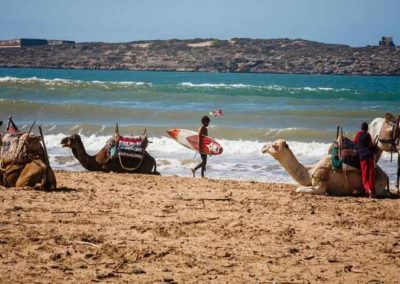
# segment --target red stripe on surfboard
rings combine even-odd
[[[167,132],[171,138],[176,139],[177,139],[178,136],[180,132],[180,129],[169,129],[171,130],[167,130]]]
[[[204,143],[202,148],[200,152],[207,154],[211,154],[216,155],[220,154],[224,151],[221,145],[210,137],[206,136],[203,140]],[[186,137],[186,139],[192,146],[194,148],[199,151],[199,136],[197,135],[191,135],[193,136]],[[210,147],[215,148],[215,151],[210,150],[209,146]]]

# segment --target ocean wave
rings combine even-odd
[[[295,183],[288,174],[271,155],[261,153],[262,147],[273,140],[264,142],[247,140],[217,139],[224,148],[223,154],[209,157],[207,176],[213,178],[219,179],[252,180],[270,182],[280,182]],[[162,175],[168,175],[191,176],[191,170],[199,161],[199,156],[192,151],[182,146],[172,139],[165,136],[160,136],[156,137],[150,137],[151,142],[147,150],[156,160],[158,169]],[[45,140],[49,154],[51,165],[56,169],[85,171],[79,163],[73,156],[70,149],[61,147],[60,142],[67,134],[59,133],[57,134],[45,134]],[[311,142],[302,142],[291,140],[286,141],[294,155],[298,158],[299,162],[307,166],[313,165],[320,160],[323,156],[327,154],[329,143]],[[112,135],[102,135],[94,134],[86,135],[81,133],[81,138],[88,154],[93,155],[97,153],[105,144]],[[389,154],[385,153],[381,159],[380,164],[390,177],[394,179],[396,167],[389,163]]]
[[[155,85],[149,82],[123,81],[104,81],[94,80],[90,81],[66,79],[57,78],[53,79],[47,79],[35,77],[26,78],[22,78],[7,76],[3,77],[0,77],[0,86],[14,85],[31,86],[42,86],[52,88],[56,87],[75,88],[91,88],[89,87],[106,89],[121,88],[137,88],[144,87],[149,88],[157,86],[175,88],[174,84],[162,85]],[[257,85],[238,83],[227,84],[225,83],[201,83],[184,82],[178,83],[175,86],[182,88],[203,89],[244,89],[263,90],[278,91],[297,92],[301,91],[312,92],[342,92],[351,91],[350,89],[342,88],[320,87],[293,87],[274,84],[268,85]]]
[[[261,148],[267,143],[274,141],[275,140],[268,140],[264,142],[256,140],[244,140],[240,139],[236,140],[228,139],[216,139],[224,148],[224,155],[228,156],[230,155],[235,156],[238,154],[261,156]],[[193,153],[194,152],[182,146],[171,138],[164,136],[151,137],[150,135],[149,139],[152,143],[149,144],[148,150],[169,155],[176,153],[180,154]],[[305,156],[320,156],[327,152],[329,143],[311,142],[302,142],[290,140],[291,149],[296,155]],[[86,149],[89,153],[95,153],[101,149],[112,135],[85,134],[84,135],[77,126],[76,130],[77,134],[80,134]],[[59,142],[68,135],[63,133],[59,133],[57,134],[45,134],[45,142],[49,149],[57,149],[63,152]]]
[[[298,91],[321,92],[340,92],[351,91],[351,89],[343,88],[321,87],[292,87],[274,84],[270,85],[256,85],[236,83],[231,84],[219,83],[198,83],[198,84],[190,82],[184,82],[177,85],[182,87],[195,88],[211,88],[222,89],[220,88],[229,89],[256,89],[263,90],[286,91]]]
[[[145,82],[123,81],[103,81],[95,80],[91,81],[77,80],[54,78],[56,79],[45,79],[36,77],[24,78],[20,78],[7,76],[5,77],[0,77],[0,85],[19,85],[32,86],[36,85],[50,87],[57,87],[80,88],[87,88],[91,87],[108,89],[111,88],[121,88],[144,87],[151,87],[153,84]]]
[[[241,83],[236,84],[212,83],[199,83],[199,84],[188,82],[184,82],[177,84],[180,86],[186,87],[201,88],[258,88],[262,86],[249,85],[247,84],[239,84]]]
[[[79,134],[81,137],[86,149],[90,152],[95,152],[101,149],[112,135],[112,133],[104,135],[96,134],[84,134],[81,125],[77,125],[69,129],[72,131],[68,133],[47,134],[52,129],[45,129],[45,142],[49,148],[60,148],[60,142],[63,138],[73,133]],[[263,146],[276,140],[274,139],[262,141],[258,140],[234,139],[215,138],[224,148],[224,154],[228,155],[245,154],[259,154]],[[287,140],[294,154],[299,155],[306,155],[319,156],[326,154],[330,143],[326,143],[314,141],[310,142],[304,142],[293,140]],[[193,153],[192,151],[182,146],[171,138],[163,135],[157,136],[150,135],[149,139],[152,143],[149,144],[149,150],[166,153],[180,152],[183,153]],[[53,127],[47,126],[50,128],[55,128]],[[27,128],[30,125],[26,125]]]

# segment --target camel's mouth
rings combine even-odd
[[[261,152],[264,154],[269,153],[269,150],[271,146],[271,144],[266,144],[262,147]]]
[[[70,146],[70,142],[68,137],[66,137],[62,139],[60,143],[62,147],[68,147]]]

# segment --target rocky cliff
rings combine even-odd
[[[374,46],[356,48],[344,45],[328,44],[303,40],[277,39],[263,40],[238,38],[230,40],[202,39],[184,40],[163,40],[122,43],[80,43],[73,45],[0,49],[0,67],[57,68],[88,69],[107,69],[181,71],[239,72],[293,73],[310,74],[341,74],[364,75],[400,75],[400,49]]]

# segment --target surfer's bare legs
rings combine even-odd
[[[195,173],[200,167],[201,169],[201,177],[204,177],[204,174],[206,170],[207,159],[207,155],[205,154],[201,154],[201,156],[202,162],[197,165],[193,170],[192,168],[193,177],[195,177]]]

